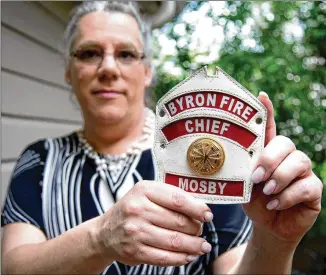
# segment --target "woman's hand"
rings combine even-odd
[[[205,239],[199,237],[201,228],[201,222],[211,221],[213,216],[210,209],[206,204],[199,201],[181,189],[167,184],[162,184],[152,181],[142,181],[137,184],[120,200],[107,212],[100,217],[98,238],[98,242],[101,244],[103,255],[115,261],[130,265],[135,265],[143,263],[159,266],[176,266],[183,265],[191,261],[195,260],[196,256],[202,255],[211,251],[211,245],[205,241]]]
[[[321,199],[323,186],[321,182],[312,171],[311,162],[307,155],[296,149],[295,145],[289,138],[282,136],[276,136],[276,129],[273,111],[273,107],[271,102],[266,94],[262,94],[258,98],[266,106],[268,113],[268,119],[266,129],[265,147],[257,162],[252,176],[252,180],[255,184],[253,190],[251,202],[243,206],[246,213],[253,221],[255,230],[259,230],[262,233],[270,235],[283,242],[292,243],[295,247],[304,235],[312,226],[321,210]]]

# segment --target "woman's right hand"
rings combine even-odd
[[[211,246],[204,238],[199,237],[201,229],[201,222],[211,221],[213,217],[210,209],[205,203],[201,202],[183,190],[177,187],[152,181],[143,181],[138,183],[120,200],[109,210],[103,215],[99,217],[99,229],[97,235],[97,240],[100,245],[103,252],[103,256],[107,257],[113,261],[117,261],[129,265],[135,265],[144,263],[159,266],[179,266],[195,260],[196,256],[202,255],[211,251]]]

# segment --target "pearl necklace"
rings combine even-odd
[[[149,108],[145,108],[145,121],[142,135],[140,138],[130,145],[126,152],[121,154],[115,155],[109,155],[101,154],[95,151],[93,147],[88,143],[84,135],[84,131],[82,129],[77,132],[77,134],[81,147],[87,156],[91,157],[95,162],[97,167],[97,171],[101,172],[107,169],[114,173],[122,170],[124,166],[130,155],[136,155],[140,154],[143,150],[151,148],[154,140],[155,118],[155,114]]]

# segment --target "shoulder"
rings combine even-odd
[[[59,148],[63,148],[68,147],[74,145],[78,145],[79,138],[78,137],[78,131],[74,131],[66,135],[62,135],[62,136],[48,138],[43,140],[44,141],[44,145],[46,149],[54,145]]]
[[[63,148],[70,148],[73,150],[78,150],[78,138],[76,132],[72,132],[67,135],[51,138],[45,138],[37,140],[29,144],[22,150],[20,155],[18,158],[16,165],[16,170],[21,166],[29,166],[29,167],[33,164],[34,167],[37,164],[44,164],[48,155],[48,154],[52,147],[54,147],[59,150]]]
[[[51,137],[39,139],[33,142],[28,144],[22,151],[22,155],[26,153],[30,153],[35,154],[35,153],[40,154],[44,153],[48,150],[49,146],[49,144],[57,144],[59,148],[60,147],[64,147],[71,144],[76,143],[78,142],[78,138],[76,130],[66,135],[55,137]]]

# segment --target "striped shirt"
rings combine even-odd
[[[84,147],[77,133],[74,132],[66,136],[38,141],[28,146],[22,153],[13,172],[5,203],[2,212],[2,226],[11,223],[20,222],[32,224],[42,230],[48,239],[54,238],[66,231],[90,219],[102,214],[129,191],[136,183],[142,180],[155,180],[155,167],[151,148],[145,149],[136,154],[127,154],[124,158],[119,160],[123,164],[118,168],[98,169],[98,164],[90,155]],[[103,270],[102,274],[197,274],[212,274],[210,267],[214,259],[226,251],[247,241],[250,236],[252,228],[251,222],[242,211],[241,205],[209,205],[214,215],[213,222],[205,223],[202,235],[212,246],[212,251],[200,257],[195,261],[180,267],[160,267],[143,264],[131,267],[120,263],[115,262]],[[110,164],[114,162],[114,158],[98,154]]]

